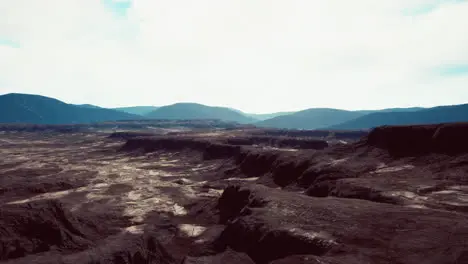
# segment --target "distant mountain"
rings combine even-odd
[[[464,122],[468,121],[468,104],[462,104],[464,105],[441,106],[430,108],[423,108],[422,110],[418,109],[414,110],[414,108],[409,111],[382,111],[372,113],[338,124],[327,127],[330,129],[367,129],[385,125],[399,125],[422,124],[433,124],[453,122]]]
[[[253,114],[247,113],[246,115],[253,118],[261,121],[277,117],[281,116],[288,115],[295,113],[296,112],[274,112],[276,113],[260,114]]]
[[[273,118],[279,116],[286,115],[294,113],[295,112],[279,112],[262,114],[246,113],[237,109],[233,108],[228,108],[236,112],[243,114],[243,115],[254,119],[257,121],[261,121]]]
[[[324,108],[315,108],[307,109],[302,111],[294,112],[291,114],[282,115],[256,123],[255,125],[262,127],[295,129],[317,129],[326,128],[343,123],[368,114],[379,112],[410,112],[419,111],[426,108],[416,107],[409,108],[390,108],[378,110],[363,110],[351,111],[338,109]]]
[[[364,111],[350,111],[337,109],[325,108],[312,108],[290,114],[276,117],[255,123],[255,125],[261,127],[296,129],[314,129],[326,127],[345,122],[356,118],[366,114]]]
[[[141,115],[146,115],[155,110],[159,108],[160,107],[152,106],[135,106],[133,107],[126,107],[112,108],[115,110],[132,114]]]
[[[255,122],[256,120],[226,107],[215,107],[194,103],[177,103],[175,104],[161,107],[153,111],[146,115],[146,117],[154,119],[174,119],[178,120],[191,119],[217,119],[225,121],[231,121],[245,124]]]
[[[267,114],[252,114],[244,113],[238,110],[224,107],[215,107],[194,103],[178,103],[162,107],[148,106],[123,107],[115,109],[108,109],[89,104],[73,105],[51,98],[38,95],[12,93],[0,96],[0,123],[66,124],[124,120],[132,120],[145,118],[152,119],[169,119],[178,120],[201,119],[216,119],[244,124],[254,124],[260,127],[299,129],[365,129],[383,125],[429,124],[451,122],[468,122],[468,104],[427,108],[414,107],[410,108],[393,108],[378,110],[371,110],[351,111],[327,108],[313,108],[297,112],[283,112]]]
[[[85,123],[120,120],[141,119],[141,117],[109,109],[88,107],[79,106],[65,103],[56,99],[43,96],[26,94],[12,93],[0,96],[0,123],[23,123],[46,124],[62,124]]]
[[[75,104],[75,106],[77,106],[87,108],[94,108],[92,109],[102,108],[100,107],[95,105],[89,104]]]
[[[142,116],[146,115],[152,111],[153,111],[159,108],[155,106],[134,106],[132,107],[127,107],[109,108],[106,109],[118,110],[117,111],[136,115],[140,115]],[[104,108],[95,105],[89,104],[77,104],[76,106],[88,108],[99,108],[103,109]]]
[[[419,107],[410,107],[408,108],[389,108],[380,110],[370,111],[373,112],[413,112],[423,110],[427,108]]]

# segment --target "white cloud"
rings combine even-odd
[[[260,0],[256,1],[178,0],[171,1],[151,0],[134,0],[124,16],[119,16],[98,0],[0,0],[0,38],[7,38],[21,44],[19,48],[0,46],[0,82],[10,89],[0,87],[0,92],[23,92],[43,94],[76,103],[92,103],[105,106],[163,104],[179,101],[193,101],[214,105],[225,105],[256,112],[291,110],[313,107],[331,107],[355,109],[399,106],[462,103],[468,100],[467,75],[454,77],[434,74],[434,69],[445,65],[468,63],[468,36],[465,32],[468,21],[468,3],[464,1],[408,0],[357,0],[353,1],[331,0]],[[404,14],[417,12],[421,14],[412,16]],[[427,8],[427,12],[422,14],[418,10]]]

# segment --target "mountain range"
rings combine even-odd
[[[228,108],[241,114],[252,118],[256,121],[261,121],[269,119],[276,117],[291,114],[296,112],[280,112],[270,113],[260,114],[250,113],[246,113],[234,108]]]
[[[65,124],[88,123],[107,121],[141,119],[141,116],[130,114],[115,110],[96,107],[91,107],[88,105],[78,105],[68,104],[58,100],[44,96],[23,94],[12,93],[0,96],[0,123],[23,123],[46,124]]]
[[[364,121],[361,126],[354,126],[354,120],[365,117],[372,114],[383,113],[390,113],[391,117],[395,113],[401,113],[406,116],[409,113],[420,111],[426,109],[419,107],[413,107],[409,108],[391,108],[379,110],[362,110],[352,111],[328,108],[314,108],[308,109],[285,115],[279,116],[256,123],[257,126],[273,128],[296,129],[365,129],[379,126],[371,122]],[[342,124],[346,124],[348,125],[339,126]]]
[[[327,127],[329,129],[351,129],[349,130],[358,129],[364,129],[387,125],[402,125],[425,124],[433,124],[455,122],[464,122],[468,121],[468,104],[461,104],[463,105],[441,106],[419,110],[407,111],[382,111],[370,113],[345,122]]]
[[[146,115],[155,110],[159,108],[155,106],[134,106],[132,107],[126,107],[112,108],[115,110],[137,115],[142,115],[142,116]]]
[[[200,104],[194,103],[177,103],[175,104],[161,107],[147,114],[146,117],[153,119],[179,119],[177,120],[186,119],[217,119],[236,122],[239,123],[253,123],[257,120],[242,114],[238,112],[225,107],[218,107],[208,106]]]
[[[337,109],[321,108],[312,108],[290,114],[279,116],[256,123],[257,126],[273,128],[302,129],[313,129],[322,128],[345,122],[364,115],[365,114],[358,111],[349,111]]]
[[[361,110],[355,111],[327,108],[312,108],[296,112],[282,112],[266,114],[255,114],[245,113],[236,109],[225,107],[209,106],[196,103],[180,103],[164,106],[140,106],[122,107],[109,109],[89,104],[68,104],[53,98],[37,95],[11,93],[0,96],[0,123],[66,124],[126,120],[153,119],[179,120],[200,119],[216,119],[244,124],[252,124],[259,127],[293,129],[325,129],[344,130],[367,129],[379,126],[386,125],[431,124],[449,122],[459,122],[468,121],[468,104],[445,106],[440,106],[429,108],[414,107],[408,108],[393,108],[378,110]]]

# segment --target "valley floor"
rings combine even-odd
[[[428,155],[423,158],[407,157],[393,158],[383,151],[368,146],[346,145],[320,150],[279,147],[268,148],[242,141],[242,145],[215,142],[199,143],[207,135],[185,139],[174,136],[162,139],[110,138],[106,134],[84,133],[62,133],[8,132],[0,135],[0,261],[7,263],[210,263],[415,263],[468,263],[468,155]],[[181,139],[196,142],[185,145],[180,143]],[[315,142],[306,144],[302,146],[321,146]]]

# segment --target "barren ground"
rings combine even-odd
[[[163,139],[110,138],[104,133],[3,132],[0,136],[0,260],[9,263],[262,263],[468,263],[468,177],[468,156],[462,152],[450,155],[429,153],[417,156],[392,156],[384,150],[365,144],[350,144],[322,150],[299,149],[289,144],[311,147],[321,146],[315,142],[275,140],[275,144],[264,138],[217,131],[184,137],[170,136]],[[208,145],[196,144],[184,147],[181,140],[197,142],[209,139]]]

